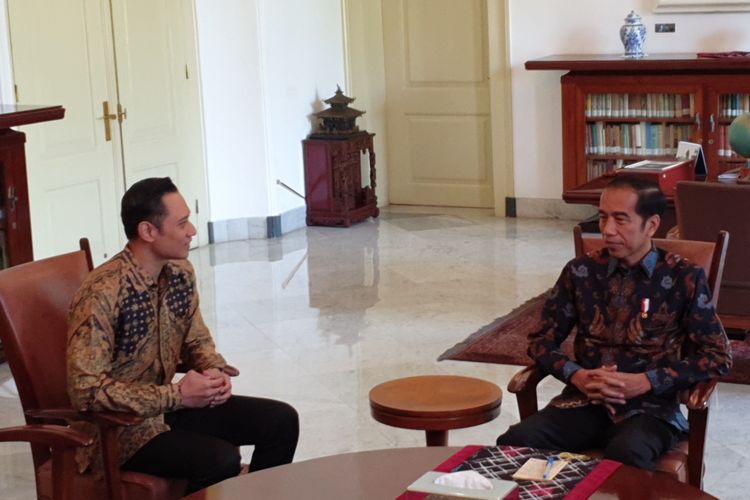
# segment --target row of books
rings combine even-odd
[[[746,94],[723,94],[719,96],[719,113],[721,117],[735,117],[741,114],[750,112],[750,94],[744,93]]]
[[[717,151],[718,156],[724,158],[728,158],[737,159],[742,158],[733,151],[729,142],[729,125],[721,125],[718,130]]]
[[[585,154],[592,154],[657,155],[672,155],[676,153],[678,142],[683,141],[689,141],[694,131],[692,124],[679,125],[675,124],[659,124],[647,122],[631,123],[619,123],[593,122],[586,125],[586,135]]]
[[[589,160],[587,163],[587,179],[589,181],[607,174],[612,174],[615,170],[624,166],[624,161],[621,159],[602,159],[600,160]]]
[[[604,94],[586,94],[585,117],[649,117],[672,118],[687,118],[695,115],[695,94],[655,93],[646,93],[642,94],[632,93],[625,94],[608,93]]]

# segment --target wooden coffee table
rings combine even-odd
[[[370,391],[369,396],[372,416],[375,420],[394,427],[425,430],[427,446],[447,446],[448,430],[475,426],[492,420],[499,415],[502,398],[502,391],[496,384],[483,380],[470,377],[446,375],[428,375],[396,379],[378,385]]]
[[[394,499],[425,472],[431,470],[461,449],[460,447],[420,447],[357,452],[313,459],[273,468],[232,478],[186,497],[190,500],[233,500],[241,498],[253,498],[272,500],[304,499],[308,500],[355,499],[369,500]],[[597,499],[659,499],[672,498],[684,500],[702,500],[716,498],[687,484],[679,482],[660,472],[651,472],[622,465],[590,498]]]

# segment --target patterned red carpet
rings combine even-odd
[[[481,328],[461,342],[441,354],[438,360],[456,360],[518,365],[528,365],[532,362],[526,354],[528,333],[533,330],[539,319],[541,308],[546,297],[546,292],[529,300],[506,315]],[[721,381],[731,383],[750,384],[750,341],[731,340],[734,364],[731,372]],[[570,355],[572,351],[572,335],[563,343],[563,349]]]

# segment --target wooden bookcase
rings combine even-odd
[[[645,159],[674,159],[678,140],[686,140],[702,144],[708,167],[708,179],[715,179],[720,173],[743,164],[746,160],[732,152],[727,139],[727,128],[736,115],[750,111],[750,58],[700,58],[693,54],[653,54],[642,59],[630,60],[617,55],[573,55],[551,56],[527,62],[525,67],[530,70],[568,70],[561,78],[563,141],[563,199],[573,203],[584,203],[589,198],[580,196],[580,192],[602,183],[600,177],[609,175],[618,166]]]

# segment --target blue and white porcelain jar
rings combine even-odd
[[[644,56],[643,47],[646,36],[646,28],[643,24],[640,16],[632,10],[625,18],[625,23],[620,29],[620,37],[625,49],[624,57],[629,58],[639,58]]]

